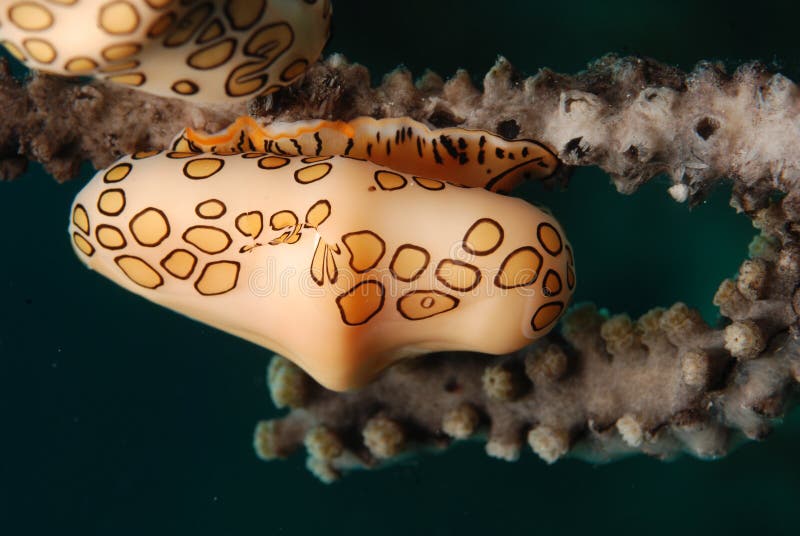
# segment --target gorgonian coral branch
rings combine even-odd
[[[309,469],[325,482],[337,479],[344,470],[375,467],[420,447],[441,448],[456,440],[486,436],[486,454],[513,462],[525,444],[549,464],[568,454],[591,460],[607,460],[637,452],[665,459],[685,451],[702,458],[719,458],[741,439],[763,439],[769,431],[773,420],[781,416],[796,395],[800,372],[796,313],[799,252],[795,246],[776,248],[774,242],[743,263],[737,280],[724,280],[714,299],[726,318],[725,326],[712,330],[696,312],[680,302],[667,309],[655,308],[634,321],[624,314],[608,317],[589,304],[576,307],[563,319],[561,332],[512,355],[493,357],[454,353],[437,355],[397,365],[368,387],[350,394],[331,393],[316,384],[294,365],[276,355],[269,368],[269,383],[273,401],[280,407],[293,408],[287,417],[258,423],[254,446],[263,459],[283,458],[305,444]]]
[[[526,442],[547,462],[568,454],[604,459],[636,450],[663,457],[685,450],[702,457],[722,456],[739,438],[762,438],[791,401],[800,379],[797,326],[800,255],[797,239],[800,210],[797,85],[756,65],[743,66],[731,76],[714,64],[700,64],[689,74],[650,60],[607,56],[573,77],[544,70],[526,79],[501,58],[478,90],[463,71],[446,82],[429,72],[415,83],[408,72],[396,71],[372,88],[367,70],[336,55],[311,68],[301,86],[249,102],[249,114],[267,120],[348,119],[360,116],[409,116],[435,127],[456,126],[486,129],[506,136],[537,139],[554,149],[565,164],[560,175],[565,179],[571,166],[597,165],[610,174],[620,192],[631,193],[656,174],[667,173],[674,181],[669,193],[677,200],[696,202],[723,176],[734,179],[733,202],[761,231],[735,280],[723,281],[715,298],[725,323],[713,328],[683,304],[652,310],[635,321],[624,315],[607,317],[590,306],[575,307],[564,320],[561,332],[509,357],[439,355],[396,366],[371,385],[355,393],[337,394],[324,390],[287,362],[275,359],[270,369],[271,392],[277,404],[294,408],[285,418],[258,425],[255,446],[264,458],[282,456],[305,444],[311,469],[324,480],[334,479],[344,469],[377,465],[420,446],[434,447],[485,432],[490,455],[513,460]],[[21,84],[4,71],[0,79],[5,121],[0,128],[0,168],[7,179],[21,173],[26,159],[40,161],[57,179],[70,179],[83,159],[103,168],[124,152],[164,148],[175,133],[187,126],[214,132],[233,120],[242,110],[203,108],[94,82],[84,85],[40,75]]]
[[[435,127],[458,126],[485,129],[510,137],[536,138],[553,148],[567,166],[596,165],[611,175],[620,191],[630,192],[656,174],[667,173],[676,181],[672,193],[678,199],[696,198],[711,187],[712,180],[725,176],[737,179],[736,188],[749,203],[765,199],[762,192],[776,189],[791,193],[800,172],[797,150],[797,86],[781,74],[771,74],[758,64],[745,65],[729,76],[718,65],[701,63],[689,74],[648,59],[606,56],[572,77],[545,70],[525,79],[502,57],[484,79],[482,91],[474,86],[467,72],[460,71],[448,81],[428,72],[415,82],[407,71],[399,70],[387,75],[379,86],[371,87],[368,69],[335,55],[310,69],[302,84],[250,102],[250,114],[268,120],[290,121],[313,118],[348,120],[363,115],[376,117],[409,116]],[[41,162],[57,179],[68,180],[81,160],[90,160],[96,168],[105,167],[118,156],[138,150],[165,148],[175,134],[187,126],[211,132],[227,126],[243,109],[212,108],[156,97],[100,82],[84,84],[39,74],[25,83],[13,79],[4,63],[0,78],[0,98],[6,104],[0,142],[3,162],[23,157]]]

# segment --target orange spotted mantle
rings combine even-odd
[[[156,94],[208,102],[227,102],[269,93],[298,79],[318,57],[328,37],[331,18],[331,0],[50,0],[3,0],[0,4],[0,41],[12,54],[32,68],[68,76],[89,75]]]
[[[395,170],[424,177],[441,177],[463,186],[479,187],[498,192],[508,192],[525,179],[544,179],[554,174],[559,165],[558,159],[547,146],[532,140],[509,140],[484,131],[459,128],[429,129],[423,124],[406,117],[378,119],[362,117],[347,122],[316,120],[287,123],[274,123],[267,127],[259,125],[254,118],[241,117],[222,133],[204,134],[187,128],[174,142],[172,150],[232,154],[250,151],[264,152],[287,156],[328,156],[339,155],[368,160]]]
[[[224,154],[170,151],[133,154],[98,174],[78,195],[72,208],[69,232],[77,255],[88,266],[132,292],[198,320],[271,349],[293,360],[327,388],[345,390],[363,385],[395,360],[434,351],[461,350],[498,354],[515,350],[550,331],[570,300],[576,282],[571,248],[555,218],[522,200],[392,169],[370,161],[340,156],[293,156],[255,152]]]

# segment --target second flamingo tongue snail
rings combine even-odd
[[[219,0],[202,2],[183,0],[64,0],[47,2],[2,0],[0,4],[0,42],[16,57],[31,67],[50,73],[71,76],[92,76],[159,95],[209,103],[228,103],[270,93],[297,80],[318,57],[328,37],[331,19],[331,6],[328,0],[309,1],[287,0]]]

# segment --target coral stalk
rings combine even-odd
[[[338,394],[322,389],[287,361],[275,357],[269,371],[271,394],[277,405],[292,408],[286,417],[257,425],[256,450],[264,458],[284,457],[304,445],[309,455],[309,468],[325,482],[352,468],[379,466],[421,447],[441,448],[456,440],[485,435],[490,456],[515,460],[526,444],[547,463],[569,455],[602,460],[640,451],[663,459],[684,451],[703,458],[721,457],[742,438],[761,439],[789,406],[800,382],[798,327],[800,268],[800,156],[798,86],[756,64],[742,66],[729,76],[718,64],[700,63],[690,74],[648,59],[606,56],[572,77],[545,70],[525,79],[502,57],[477,89],[464,71],[447,81],[430,72],[415,83],[408,71],[396,70],[372,88],[368,70],[335,55],[311,68],[301,85],[249,103],[249,113],[268,122],[318,118],[344,121],[363,115],[375,117],[408,116],[436,127],[457,126],[490,130],[511,138],[532,138],[551,146],[564,164],[556,180],[566,180],[573,166],[598,166],[609,174],[620,192],[630,194],[652,177],[665,173],[673,180],[668,193],[679,202],[697,203],[722,178],[733,179],[732,203],[761,231],[735,279],[723,281],[714,299],[723,318],[720,326],[707,326],[697,312],[680,303],[665,309],[655,308],[638,319],[602,313],[590,305],[576,306],[564,319],[561,331],[515,354],[497,357],[456,354],[435,355],[393,367],[374,383],[357,392]],[[71,179],[84,159],[101,168],[123,153],[165,147],[173,135],[186,126],[213,132],[230,123],[242,110],[205,107],[136,93],[98,82],[81,84],[40,75],[22,83],[11,77],[4,63],[0,72],[0,102],[4,103],[4,121],[0,128],[0,175],[10,179],[23,172],[26,160],[38,161],[59,180]]]

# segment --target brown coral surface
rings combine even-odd
[[[662,172],[671,177],[670,195],[680,202],[698,203],[723,176],[734,179],[732,202],[761,232],[734,280],[723,281],[714,299],[725,321],[712,327],[681,302],[666,309],[655,308],[637,319],[602,314],[590,305],[575,306],[564,319],[560,333],[510,356],[435,355],[396,366],[362,391],[340,394],[325,391],[287,361],[275,357],[268,373],[275,403],[292,408],[287,417],[258,424],[255,439],[257,451],[264,459],[284,456],[305,444],[309,469],[326,482],[350,468],[379,466],[421,448],[441,448],[458,439],[487,436],[487,454],[514,460],[526,443],[548,463],[570,454],[590,459],[608,459],[635,451],[666,458],[685,450],[704,459],[724,455],[740,438],[762,439],[796,394],[800,373],[797,324],[800,307],[800,249],[797,242],[800,208],[797,85],[756,65],[743,66],[730,76],[715,64],[700,64],[689,74],[647,59],[606,56],[573,77],[545,70],[525,79],[501,58],[477,89],[463,71],[447,82],[430,72],[415,83],[406,71],[394,71],[377,87],[371,87],[367,70],[334,55],[311,69],[302,85],[250,103],[249,113],[269,120],[409,116],[435,126],[463,126],[540,140],[554,148],[565,164],[558,179],[566,180],[572,166],[597,165],[609,174],[620,192],[629,193]],[[20,84],[3,65],[0,74],[0,97],[7,111],[0,129],[0,174],[9,179],[23,172],[27,160],[39,161],[59,180],[70,178],[84,159],[101,168],[123,153],[166,146],[173,134],[187,125],[206,130],[218,130],[244,110],[202,108],[94,82],[85,84],[42,76]]]

